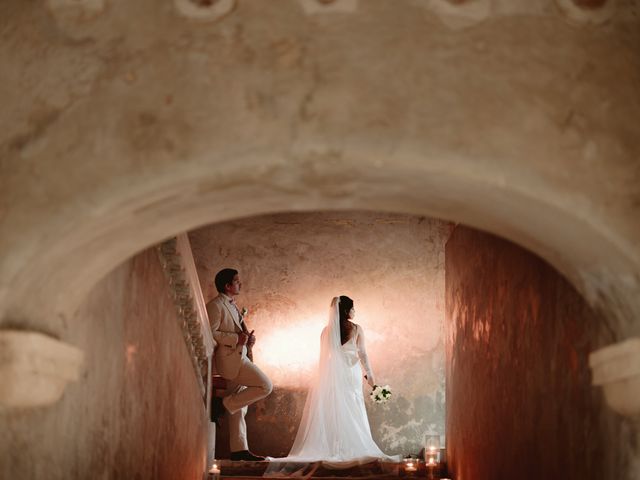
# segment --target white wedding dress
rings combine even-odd
[[[364,401],[362,366],[370,379],[372,374],[365,348],[364,333],[361,327],[356,325],[356,330],[345,344],[341,345],[338,305],[337,297],[333,299],[329,321],[321,336],[321,351],[317,374],[311,385],[306,401],[302,417],[294,443],[288,456],[284,458],[269,458],[272,463],[267,471],[267,476],[293,472],[292,464],[301,464],[322,461],[324,465],[336,468],[344,468],[377,460],[396,462],[400,460],[400,456],[390,456],[382,452],[372,437]],[[289,468],[283,467],[288,463]]]

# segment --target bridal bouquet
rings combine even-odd
[[[375,385],[370,393],[370,397],[373,402],[379,404],[383,404],[387,402],[390,398],[392,394],[389,385],[381,386]]]

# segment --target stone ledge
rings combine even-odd
[[[626,416],[635,416],[640,415],[640,338],[634,338],[609,346],[591,353],[589,359],[589,364],[593,373],[593,384],[603,387],[607,402],[616,412]]]
[[[39,407],[53,404],[60,399],[68,382],[78,380],[84,360],[84,354],[80,349],[38,332],[14,330],[0,330],[0,406],[7,408]]]

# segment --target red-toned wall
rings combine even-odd
[[[77,313],[65,339],[85,351],[86,367],[80,380],[69,385],[60,402],[50,407],[0,415],[0,479],[15,480],[125,479],[184,480],[201,480],[205,468],[207,421],[196,378],[169,293],[169,288],[154,249],[149,249],[118,267],[96,286]]]
[[[600,391],[589,384],[588,352],[614,341],[614,334],[604,319],[591,310],[574,288],[556,271],[538,257],[507,241],[469,228],[456,227],[446,246],[446,263],[447,451],[451,476],[457,480],[517,479],[556,479],[571,480],[624,478],[625,451],[621,446],[630,444],[630,439],[620,440],[627,433],[624,427],[605,405]]]

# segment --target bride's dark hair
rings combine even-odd
[[[345,344],[349,339],[353,329],[353,324],[349,320],[349,312],[353,307],[354,303],[352,299],[346,296],[340,296],[339,310],[340,322],[340,326],[341,344]]]

